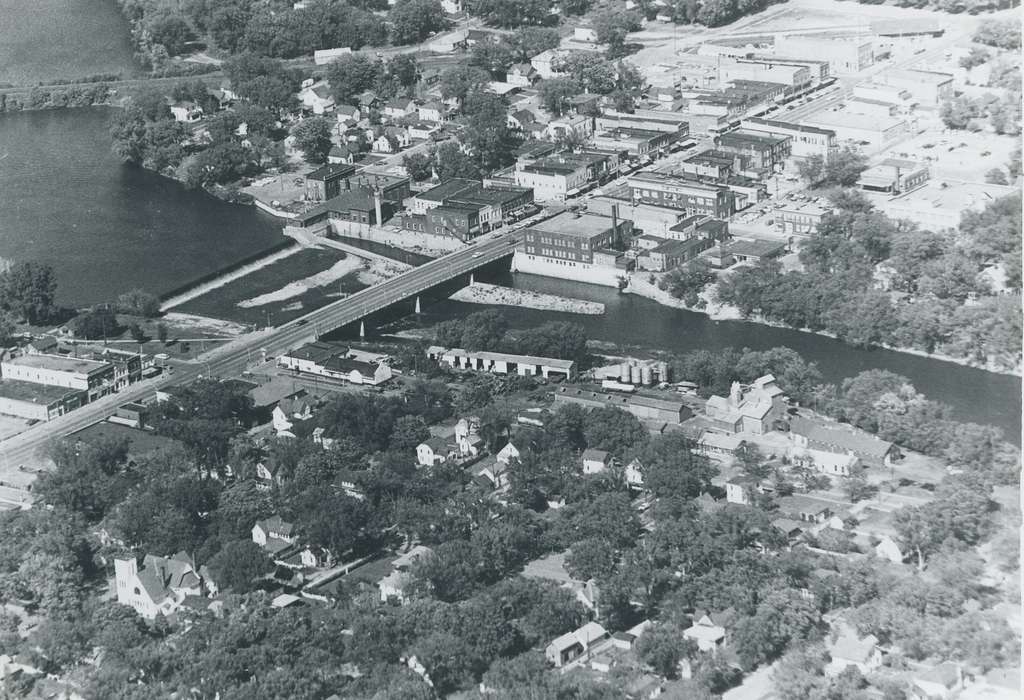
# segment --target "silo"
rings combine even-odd
[[[620,382],[625,383],[629,383],[630,379],[630,367],[628,363],[624,362],[620,364],[619,371],[619,378]]]
[[[642,370],[642,383],[645,385],[649,385],[653,384],[653,368],[649,365],[645,365],[641,368]]]
[[[670,376],[668,363],[664,361],[660,361],[658,364],[658,373],[659,381],[664,382],[670,381]]]
[[[633,384],[640,384],[642,381],[641,368],[635,365],[630,367],[630,382]]]

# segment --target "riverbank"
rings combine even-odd
[[[630,278],[629,285],[621,291],[626,294],[632,294],[646,298],[661,305],[704,315],[714,321],[737,320],[814,335],[826,337],[844,342],[834,334],[826,331],[817,331],[806,328],[797,328],[766,319],[758,315],[744,317],[738,308],[718,302],[714,297],[713,288],[706,289],[699,296],[704,305],[702,308],[689,306],[682,300],[671,295],[668,291],[660,289],[646,280],[635,275]],[[1008,368],[987,363],[978,363],[967,358],[957,357],[941,353],[929,353],[920,349],[881,344],[874,347],[956,364],[981,370],[995,374],[1018,377],[1022,377],[1022,367]]]
[[[605,306],[601,303],[518,289],[476,282],[450,295],[450,300],[479,304],[506,306],[514,306],[539,310],[578,314],[599,315],[605,313]]]

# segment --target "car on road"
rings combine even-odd
[[[476,252],[472,254],[473,259],[474,258],[478,258],[482,256],[482,253],[478,252]]]
[[[308,324],[310,320],[306,319],[300,319],[300,320],[296,322],[296,326],[303,326]]]

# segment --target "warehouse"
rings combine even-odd
[[[72,389],[16,380],[4,379],[0,381],[0,414],[8,415],[35,421],[48,421],[80,406],[84,401],[84,392]]]
[[[640,420],[675,424],[679,424],[692,416],[692,412],[683,402],[672,399],[666,399],[640,394],[619,394],[574,387],[561,387],[554,392],[554,400],[556,404],[572,403],[589,408],[608,406],[619,408],[632,414]]]

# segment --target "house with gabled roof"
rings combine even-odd
[[[699,609],[695,610],[692,618],[693,624],[684,631],[684,637],[695,641],[702,652],[716,652],[727,643],[727,632],[735,622],[736,614],[734,608],[728,608],[719,612],[712,612]]]
[[[202,596],[203,585],[193,558],[183,551],[170,557],[163,557],[152,555],[145,555],[141,568],[134,556],[122,559],[115,559],[115,588],[118,603],[130,606],[146,619],[154,619],[158,615],[170,615],[177,610],[188,596]]]
[[[326,82],[322,81],[301,89],[298,97],[304,108],[316,115],[321,115],[335,110],[335,100]]]
[[[350,164],[354,163],[357,152],[352,148],[347,145],[334,145],[328,153],[328,164]]]
[[[541,78],[535,68],[529,63],[518,63],[511,66],[506,74],[506,82],[517,87],[530,87],[535,82]]]
[[[408,588],[412,581],[411,568],[422,558],[432,553],[431,548],[423,545],[415,545],[407,552],[395,558],[392,562],[392,570],[377,583],[381,602],[387,602],[391,600],[395,600],[402,604],[408,602]]]
[[[417,106],[414,100],[407,98],[395,98],[386,102],[382,110],[383,114],[387,116],[395,119],[407,116],[416,113]]]
[[[418,464],[422,466],[433,466],[444,463],[449,457],[453,451],[446,440],[438,437],[431,437],[416,447],[416,455]]]
[[[291,396],[279,401],[272,413],[272,424],[274,429],[279,437],[295,437],[301,433],[309,433],[299,426],[307,425],[313,419],[317,401],[304,390],[300,390]],[[312,431],[312,426],[308,429]]]
[[[604,627],[595,622],[588,622],[576,630],[559,636],[546,646],[545,656],[555,667],[560,668],[591,650],[595,645],[607,638],[608,634]]]
[[[716,428],[729,433],[746,432],[757,434],[763,434],[772,430],[774,422],[785,415],[786,400],[773,375],[766,375],[757,379],[750,385],[745,386],[737,382],[732,382],[729,397],[713,395],[706,401],[705,414]]]
[[[278,515],[274,515],[268,518],[256,521],[251,532],[252,541],[272,555],[296,543],[296,538],[294,524],[284,520]]]
[[[520,458],[520,450],[510,441],[497,453],[496,458],[498,461],[507,465],[511,463],[512,460]]]
[[[606,451],[591,448],[587,448],[581,455],[582,470],[584,474],[596,474],[605,471],[612,463],[612,456]]]
[[[444,104],[436,100],[431,100],[418,107],[417,112],[418,119],[422,121],[439,123],[451,120],[452,116],[451,110]]]
[[[878,646],[879,641],[876,636],[870,634],[861,638],[853,627],[841,622],[838,636],[828,646],[828,650],[831,660],[826,669],[827,675],[837,675],[850,666],[855,666],[862,674],[867,674],[881,666],[882,660],[882,653]]]
[[[920,700],[942,700],[953,697],[956,691],[964,687],[963,672],[957,664],[950,662],[946,662],[931,668],[916,672],[912,679],[911,696]]]
[[[801,416],[795,416],[789,421],[790,439],[794,445],[805,450],[814,450],[841,455],[855,455],[865,467],[876,467],[891,466],[894,460],[899,458],[899,448],[894,444],[846,424],[834,423],[811,419]]]

